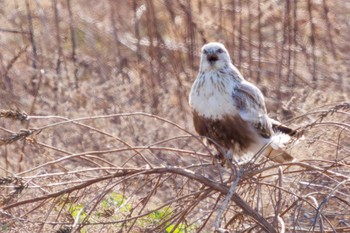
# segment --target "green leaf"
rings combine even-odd
[[[115,203],[114,204],[120,207],[125,201],[125,197],[121,194],[113,192],[110,195],[111,200]]]
[[[180,225],[179,223],[175,229],[174,228],[176,224],[169,225],[166,229],[165,232],[168,233],[172,232],[175,233],[183,233],[196,231],[194,230],[196,229],[194,225],[190,226],[180,223]]]
[[[169,232],[178,233],[184,233],[186,228],[186,226],[185,225],[180,223],[177,227],[178,228],[174,229],[175,225],[173,224],[166,228],[166,233],[171,233]]]
[[[102,208],[107,209],[111,208],[118,207],[121,212],[129,212],[132,208],[131,204],[126,202],[126,198],[121,194],[113,192],[107,197],[107,198],[102,200],[101,203]]]
[[[158,220],[163,220],[170,217],[171,215],[171,211],[172,211],[170,207],[163,207],[163,208],[153,212],[149,214],[149,216],[151,219]]]
[[[73,218],[75,219],[79,216],[79,222],[81,222],[85,219],[87,215],[85,211],[83,210],[82,209],[85,207],[81,204],[72,204],[69,209],[69,211]],[[83,211],[80,213],[81,210]],[[81,213],[79,214],[81,215],[78,214]]]

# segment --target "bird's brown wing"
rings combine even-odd
[[[246,121],[250,122],[257,130],[260,135],[266,138],[270,138],[273,133],[272,125],[270,119],[267,114],[263,95],[257,87],[247,81],[243,81],[233,89],[232,97],[239,111],[240,116]]]

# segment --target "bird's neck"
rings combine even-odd
[[[215,77],[217,80],[218,81],[223,78],[224,79],[232,79],[236,81],[236,82],[240,82],[244,80],[243,76],[241,74],[235,66],[231,64],[232,65],[228,65],[221,68],[209,67],[204,68],[206,69],[200,69],[200,76],[208,78],[212,77],[211,79]]]

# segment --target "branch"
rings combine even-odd
[[[136,176],[142,175],[157,174],[161,174],[170,173],[179,175],[195,180],[200,183],[205,185],[214,190],[219,192],[224,195],[227,195],[230,189],[225,185],[220,184],[217,182],[195,173],[189,170],[176,167],[161,167],[163,168],[143,169],[128,169],[116,172],[116,173],[102,177],[89,180],[83,183],[73,187],[65,189],[55,193],[50,194],[40,197],[29,199],[5,206],[4,205],[3,210],[7,210],[18,206],[30,203],[36,202],[50,198],[54,198],[64,194],[73,192],[102,181],[119,177],[123,177],[130,176],[129,178]],[[237,193],[233,193],[231,200],[238,206],[248,215],[254,219],[263,229],[269,232],[276,232],[272,225],[263,217],[256,211],[245,202]]]

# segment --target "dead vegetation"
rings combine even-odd
[[[0,47],[0,72],[2,78],[0,82],[1,161],[0,172],[0,230],[4,232],[213,232],[217,217],[222,212],[218,227],[234,232],[350,232],[350,118],[348,94],[350,90],[349,77],[349,28],[347,16],[350,6],[344,1],[264,1],[202,1],[135,0],[127,1],[32,1],[0,3]],[[187,102],[187,95],[198,68],[199,50],[204,42],[219,40],[228,47],[233,60],[247,79],[257,84],[267,97],[268,108],[272,115],[286,123],[304,129],[305,139],[291,149],[297,161],[279,165],[257,154],[249,163],[224,168],[213,162],[212,148],[208,148],[194,132]],[[224,200],[233,181],[236,185],[229,205],[222,209]]]

